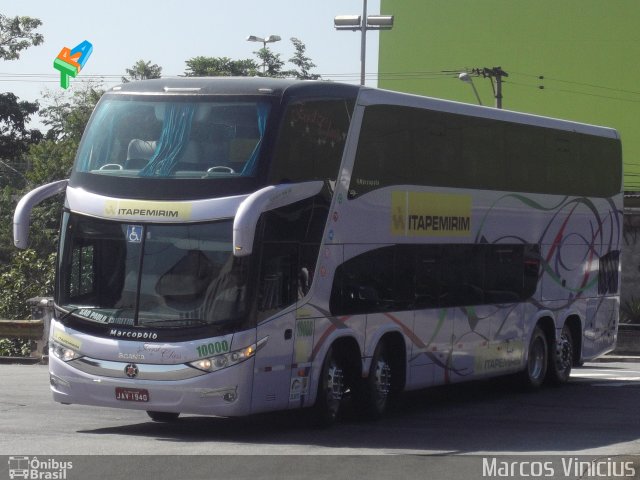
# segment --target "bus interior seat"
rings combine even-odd
[[[144,168],[155,151],[157,142],[155,141],[150,141],[139,139],[132,139],[129,143],[127,151],[127,158],[125,164],[125,169],[139,169]]]

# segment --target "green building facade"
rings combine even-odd
[[[640,191],[640,0],[381,0],[381,13],[395,15],[394,29],[380,33],[379,70],[378,87],[387,89],[477,104],[472,85],[458,80],[459,73],[476,69],[500,67],[509,75],[503,78],[503,108],[616,128],[622,137],[625,171],[625,191]],[[471,75],[483,105],[496,105],[490,79]]]

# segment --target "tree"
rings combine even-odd
[[[285,63],[280,57],[280,55],[273,52],[267,47],[265,47],[253,52],[258,58],[262,67],[262,69],[259,74],[261,76],[281,78],[286,77],[288,72],[282,70]]]
[[[51,253],[45,257],[41,257],[33,250],[25,250],[19,252],[14,256],[11,269],[0,273],[0,291],[4,292],[0,297],[0,318],[15,319],[28,318],[30,312],[27,303],[28,298],[51,295],[53,291],[55,268],[55,254]]]
[[[95,105],[103,92],[96,85],[86,84],[83,88],[74,91],[71,96],[66,92],[44,95],[51,104],[42,110],[45,124],[51,127],[46,136],[40,143],[30,145],[27,156],[31,167],[23,174],[28,186],[22,190],[10,186],[0,190],[0,275],[8,274],[10,278],[17,278],[18,270],[24,271],[24,263],[29,257],[22,256],[13,246],[12,235],[12,218],[17,199],[36,186],[57,180],[67,178],[84,128]],[[48,258],[56,249],[62,202],[59,197],[46,201],[35,207],[31,215],[30,248],[27,252],[33,251],[36,258]],[[36,269],[29,273],[35,285],[49,285],[44,279],[52,271]],[[11,300],[9,309],[16,307],[16,301]],[[52,292],[41,290],[38,295],[46,295]],[[0,284],[1,297],[5,294]]]
[[[300,79],[319,79],[320,75],[310,73],[310,69],[317,67],[306,54],[306,47],[304,43],[293,36],[291,40],[295,49],[295,55],[288,60],[297,68],[292,70],[285,70],[284,67],[286,62],[282,60],[280,55],[265,47],[253,52],[259,61],[250,59],[234,60],[228,57],[210,57],[200,56],[192,58],[186,61],[187,68],[184,75],[191,77],[200,76],[260,76],[281,78],[286,77],[292,77]]]
[[[208,76],[255,76],[259,68],[255,61],[250,59],[238,60],[233,60],[227,57],[211,57],[199,56],[190,59],[185,62],[187,66],[185,73],[187,77]]]
[[[143,59],[139,59],[131,68],[127,68],[126,70],[128,77],[122,77],[122,81],[125,83],[132,81],[148,79],[154,79],[161,78],[162,69],[163,68],[156,64],[151,65],[151,61],[145,62]]]
[[[36,46],[42,44],[44,40],[43,35],[35,32],[36,28],[43,24],[39,19],[25,16],[10,18],[0,14],[0,59],[7,60],[14,60],[19,59],[21,51],[31,46]]]
[[[29,130],[26,126],[30,116],[38,111],[38,103],[21,101],[12,93],[0,94],[0,160],[5,169],[18,176],[2,175],[0,178],[11,180],[0,187],[0,317],[7,318],[24,317],[28,311],[26,301],[35,292],[39,294],[52,294],[52,283],[54,268],[54,255],[48,255],[46,260],[38,260],[34,251],[17,253],[12,249],[12,239],[11,230],[13,209],[15,208],[16,186],[14,178],[19,178],[21,182],[25,180],[20,163],[29,146],[35,144],[43,137],[38,130]],[[45,38],[34,30],[42,24],[40,20],[28,17],[20,17],[8,18],[0,13],[0,59],[5,60],[19,59],[21,51],[33,45],[40,45]],[[11,346],[17,351],[24,347],[25,342],[10,341]]]
[[[10,184],[15,186],[17,179],[18,185],[22,184],[24,170],[23,157],[30,144],[36,143],[42,138],[42,134],[36,129],[28,129],[26,126],[31,116],[39,110],[37,102],[20,101],[13,93],[1,93],[0,98],[0,173],[0,188]],[[34,30],[43,23],[38,19],[25,16],[10,18],[0,13],[0,60],[14,60],[19,58],[21,51],[33,45],[40,45],[45,38]]]
[[[17,179],[20,186],[25,169],[22,160],[30,145],[39,142],[43,136],[39,130],[27,128],[27,124],[31,116],[38,111],[38,104],[34,102],[21,101],[12,93],[0,93],[0,172],[4,172],[0,179],[0,187],[10,184],[14,185]]]
[[[317,67],[306,54],[306,46],[303,42],[293,36],[290,40],[293,44],[295,49],[295,54],[288,61],[297,67],[297,70],[291,70],[289,73],[296,78],[302,80],[316,80],[321,78],[321,76],[317,74],[313,74],[309,72],[311,69]]]
[[[93,109],[104,92],[100,83],[85,82],[78,88],[74,88],[69,96],[69,91],[58,91],[44,93],[45,102],[49,104],[39,112],[43,118],[43,123],[49,127],[44,138],[53,140],[72,139],[79,142]]]

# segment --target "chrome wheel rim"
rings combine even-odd
[[[375,364],[372,372],[374,380],[376,403],[379,408],[384,407],[386,403],[389,394],[391,390],[392,372],[390,365],[386,361],[385,359],[381,358]]]
[[[334,415],[336,415],[338,411],[340,403],[342,399],[344,391],[344,373],[342,369],[334,360],[332,360],[327,372],[326,385],[326,395],[328,410]]]

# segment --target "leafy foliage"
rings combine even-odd
[[[16,251],[12,245],[12,218],[17,199],[36,186],[68,177],[79,141],[95,105],[103,92],[94,85],[87,85],[72,93],[50,94],[46,96],[50,105],[43,109],[44,123],[50,126],[44,140],[30,146],[27,155],[31,168],[23,175],[28,184],[24,189],[8,186],[0,190],[0,293],[0,318],[27,318],[29,311],[25,301],[34,296],[52,295],[55,266],[55,252],[57,243],[62,204],[61,198],[52,198],[35,207],[31,214],[30,250]]]
[[[288,60],[297,68],[290,70],[284,70],[286,62],[282,60],[280,54],[274,53],[270,48],[265,47],[253,52],[257,56],[258,62],[252,59],[234,60],[228,57],[210,57],[200,56],[189,59],[185,62],[187,66],[184,74],[189,77],[208,76],[261,76],[282,78],[289,77],[300,79],[319,79],[320,75],[310,73],[310,70],[316,66],[306,54],[306,47],[304,43],[293,36],[291,40],[295,49],[295,55]]]
[[[55,254],[53,253],[41,258],[35,250],[29,249],[17,253],[11,261],[10,268],[0,274],[0,289],[3,293],[0,297],[0,318],[11,319],[21,319],[28,318],[30,310],[27,304],[27,299],[38,296],[47,296],[53,294],[55,263]]]
[[[161,78],[162,69],[163,68],[156,64],[152,65],[150,60],[146,62],[142,59],[140,59],[131,68],[127,68],[126,70],[128,77],[122,77],[122,81],[125,83],[132,81],[148,79],[154,79]]]
[[[287,72],[283,70],[285,63],[280,57],[280,55],[273,52],[267,47],[265,47],[253,52],[258,58],[262,67],[259,74],[261,76],[281,78],[287,76]]]
[[[294,46],[295,50],[294,56],[289,59],[289,62],[296,66],[297,70],[289,71],[296,78],[302,80],[316,80],[322,77],[318,74],[314,74],[310,73],[310,70],[316,67],[316,66],[306,54],[306,45],[300,40],[294,37],[293,36],[290,40]]]
[[[204,76],[251,76],[256,75],[259,68],[255,61],[250,59],[240,60],[233,60],[227,57],[211,57],[197,56],[186,61],[187,68],[184,75],[191,77]]]
[[[12,216],[19,190],[27,184],[25,155],[32,146],[37,145],[42,138],[42,134],[39,130],[26,128],[31,115],[37,112],[39,107],[36,102],[19,101],[14,93],[1,93],[0,98],[0,318],[17,319],[28,318],[30,312],[26,302],[30,297],[52,294],[55,268],[55,255],[51,253],[41,258],[33,249],[16,253],[12,246]],[[33,45],[40,45],[45,38],[34,30],[42,24],[40,20],[28,17],[20,17],[8,18],[0,13],[0,60],[14,60],[19,59],[21,51]],[[0,339],[0,356],[29,356],[31,341],[18,339]],[[53,251],[50,244],[44,250]]]
[[[2,338],[0,341],[0,356],[17,357],[24,357],[29,356],[31,349],[31,342],[27,340],[13,339]]]
[[[38,104],[35,102],[21,101],[12,93],[0,93],[0,158],[13,158],[18,157],[27,150],[29,140],[40,135],[39,130],[28,130],[26,125],[32,115],[38,111]]]
[[[19,59],[21,51],[31,46],[36,46],[42,44],[44,40],[43,35],[34,31],[43,23],[38,19],[25,16],[17,16],[13,18],[0,14],[0,59],[7,60],[14,60]]]
[[[56,140],[67,139],[79,142],[93,110],[97,102],[104,92],[101,85],[88,82],[75,89],[71,90],[71,95],[66,91],[48,92],[44,94],[44,99],[47,106],[40,110],[40,114],[43,118],[43,123],[49,127],[45,137],[47,139]]]

